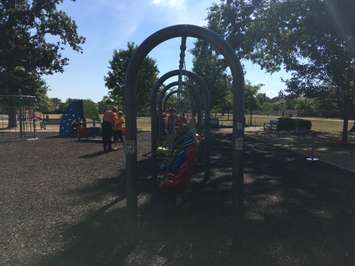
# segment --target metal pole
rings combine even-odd
[[[19,118],[20,122],[19,120],[20,124],[20,137],[23,138],[23,119],[22,108],[20,105],[19,110]]]
[[[180,52],[179,70],[178,81],[178,98],[177,111],[179,114],[182,108],[181,96],[182,90],[182,84],[183,80],[182,79],[183,73],[182,73],[185,63],[185,59],[186,43],[187,39],[184,35],[181,39]]]
[[[33,128],[34,138],[36,138],[36,122],[34,118],[33,120]]]
[[[233,104],[234,102],[233,111],[233,140],[234,142],[233,157],[232,174],[233,178],[232,182],[233,200],[234,205],[237,210],[241,214],[243,210],[244,190],[244,172],[243,167],[244,161],[243,157],[244,153],[244,129],[245,125],[244,106],[244,76],[242,72],[240,62],[239,65],[234,66],[238,69],[239,66],[238,76],[233,78],[233,87],[235,88],[233,92]]]

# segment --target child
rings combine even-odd
[[[118,142],[119,139],[122,144],[124,142],[123,137],[123,125],[125,122],[124,118],[123,113],[122,111],[119,111],[115,117],[114,120],[113,131],[114,137],[114,141],[117,142]]]
[[[163,189],[174,189],[179,192],[180,192],[186,189],[190,182],[191,177],[192,173],[192,167],[194,162],[196,158],[196,152],[197,148],[195,139],[192,133],[186,125],[181,125],[178,129],[177,133],[177,137],[174,143],[174,152],[173,159],[170,163],[165,170],[167,171],[167,178],[159,185]]]

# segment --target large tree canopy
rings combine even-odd
[[[210,7],[207,18],[207,27],[212,30],[224,36],[229,43],[235,50],[237,54],[240,58],[246,58],[246,55],[250,54],[251,49],[251,44],[248,36],[250,27],[255,15],[256,10],[262,6],[263,0],[247,1],[242,0],[234,1],[222,1],[218,4],[214,4]],[[226,70],[226,65],[223,58],[213,50],[211,46],[203,40],[199,40],[195,44],[192,54],[194,55],[193,70],[205,78],[211,91],[212,108],[216,111],[227,112],[232,108],[231,77]]]
[[[191,51],[194,57],[193,62],[193,71],[202,77],[208,85],[209,87],[211,98],[211,106],[214,111],[227,112],[231,110],[230,101],[225,100],[231,96],[230,91],[232,87],[231,84],[232,77],[225,72],[226,66],[224,60],[220,58],[216,52],[212,48],[209,44],[202,40],[198,40],[195,44],[195,46]]]
[[[109,63],[109,70],[105,78],[105,83],[109,91],[109,96],[113,103],[123,109],[124,103],[124,88],[126,75],[126,71],[128,66],[129,61],[134,52],[137,47],[134,43],[127,43],[127,49],[114,50],[113,54],[113,58]],[[149,106],[149,102],[150,96],[159,72],[156,63],[153,59],[146,57],[143,62],[140,69],[138,76],[137,84],[138,88],[137,93],[137,109],[138,113],[144,113],[148,111]]]
[[[310,97],[326,97],[335,94],[338,103],[338,107],[344,120],[343,131],[343,141],[347,142],[348,121],[353,107],[355,92],[355,41],[354,37],[355,29],[352,17],[355,11],[355,2],[347,0],[342,1],[328,0],[324,1],[320,0],[291,0],[287,1],[273,1],[269,8],[262,13],[259,20],[255,24],[253,29],[257,37],[254,53],[259,59],[263,55],[270,55],[258,61],[263,65],[267,66],[283,63],[288,71],[292,71],[292,77],[288,82],[288,92],[297,95],[304,95]]]
[[[63,68],[68,62],[68,58],[63,57],[62,51],[66,47],[70,47],[77,52],[81,51],[80,45],[84,42],[84,38],[78,35],[76,23],[64,12],[56,7],[64,1],[62,0],[1,0],[0,6],[0,94],[19,94],[38,95],[45,92],[41,75],[46,74],[52,74],[56,72],[63,72]],[[16,121],[10,121],[10,126],[16,124]],[[15,117],[13,111],[11,117]]]
[[[76,23],[64,12],[57,9],[57,5],[63,2],[63,0],[53,0],[49,1],[37,0],[4,0],[0,2],[0,34],[1,38],[0,45],[0,85],[1,89],[12,91],[19,88],[20,84],[27,83],[22,81],[35,79],[42,74],[51,74],[55,72],[62,72],[64,67],[68,62],[68,58],[63,57],[61,51],[68,46],[77,51],[81,51],[80,45],[84,42],[84,38],[78,35]]]
[[[310,97],[331,95],[335,90],[338,101],[338,107],[344,117],[343,140],[347,142],[347,125],[350,111],[353,107],[355,88],[354,84],[355,74],[355,25],[352,18],[355,11],[355,1],[349,0],[248,0],[227,0],[213,6],[210,10],[208,20],[218,27],[218,31],[222,33],[241,57],[250,59],[272,72],[278,70],[283,66],[292,74],[292,78],[287,81],[288,93]]]

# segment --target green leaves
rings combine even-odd
[[[44,109],[48,109],[48,99],[45,98],[46,88],[44,81],[41,79],[41,75],[64,71],[64,66],[68,64],[69,59],[64,57],[60,52],[66,47],[70,47],[76,51],[81,51],[81,45],[86,40],[77,33],[77,26],[73,20],[64,12],[57,9],[58,4],[62,3],[64,0],[3,0],[0,5],[0,93],[18,94],[20,89],[23,94],[36,95],[40,104],[47,105]]]
[[[127,49],[115,50],[113,53],[113,57],[109,64],[109,70],[105,78],[105,84],[109,91],[109,96],[113,103],[123,110],[124,100],[124,88],[126,75],[126,71],[128,66],[129,60],[137,47],[134,43],[127,43]],[[140,113],[144,113],[148,111],[149,103],[150,96],[159,72],[156,63],[153,59],[146,57],[143,62],[141,67],[138,72],[137,89],[137,111]]]
[[[355,24],[352,19],[355,12],[355,0],[268,0],[228,0],[212,6],[208,16],[208,23],[209,27],[223,34],[239,56],[251,60],[270,72],[278,71],[283,67],[292,74],[291,79],[287,80],[288,93],[295,96],[318,97],[335,97],[338,103],[338,107],[343,113],[345,117],[349,109],[354,108],[355,94]]]
[[[89,100],[83,100],[83,104],[84,118],[93,120],[98,121],[100,121],[100,118],[97,106],[93,101]]]

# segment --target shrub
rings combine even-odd
[[[285,118],[280,118],[278,119],[277,130],[282,131],[295,131],[293,130],[302,131],[307,131],[311,130],[312,126],[312,124],[310,120],[299,119]]]

